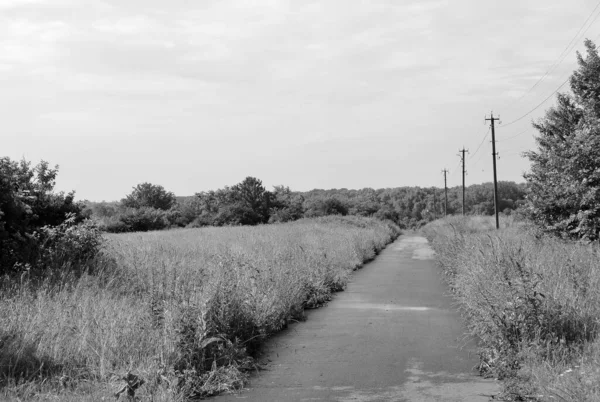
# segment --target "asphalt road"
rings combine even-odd
[[[306,321],[294,325],[268,342],[261,360],[267,363],[267,369],[252,377],[249,388],[236,395],[225,395],[214,398],[217,402],[238,401],[274,402],[289,401],[451,401],[472,402],[486,401],[499,390],[496,381],[479,378],[473,370],[478,361],[474,345],[464,334],[465,329],[434,263],[432,250],[424,237],[408,233],[386,248],[376,259],[354,274],[351,282],[345,291],[337,294],[327,306],[310,312]]]

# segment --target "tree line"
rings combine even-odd
[[[403,187],[382,189],[292,191],[289,187],[277,186],[268,191],[258,178],[248,177],[238,184],[213,191],[201,192],[189,197],[178,197],[157,184],[141,183],[119,202],[75,202],[74,193],[53,192],[58,169],[43,161],[35,166],[24,160],[18,162],[3,156],[0,160],[0,275],[31,270],[34,266],[43,269],[59,266],[60,260],[69,257],[69,264],[77,265],[95,254],[101,241],[98,229],[111,232],[158,230],[173,227],[188,227],[267,224],[333,214],[371,216],[391,220],[403,227],[415,227],[444,215],[444,191],[438,188]],[[578,53],[578,68],[570,78],[571,93],[558,93],[556,105],[548,109],[544,117],[532,124],[539,133],[536,149],[523,153],[531,162],[531,170],[523,176],[527,183],[499,182],[499,209],[507,214],[517,211],[546,231],[567,238],[597,241],[600,237],[600,57],[594,42],[586,40],[586,57]],[[491,182],[467,187],[465,204],[467,213],[489,215],[493,212],[493,191]],[[448,189],[448,214],[458,214],[461,209],[461,192],[459,186]]]
[[[403,227],[416,227],[443,216],[445,211],[444,190],[439,188],[404,187],[380,189],[367,188],[356,190],[349,189],[313,190],[305,192],[293,191],[288,187],[280,185],[268,191],[259,179],[247,176],[242,182],[216,190],[200,192],[188,197],[177,197],[159,185],[143,183],[133,188],[132,192],[119,202],[86,202],[85,214],[97,220],[103,229],[110,232],[118,232],[156,230],[175,227],[192,227],[238,225],[253,225],[292,221],[297,219],[332,215],[358,215],[390,220]],[[489,215],[494,212],[492,183],[470,185],[466,192],[465,204],[467,213]],[[499,209],[508,215],[523,203],[526,190],[525,185],[512,182],[499,182]],[[462,189],[458,186],[448,189],[448,215],[462,212]]]
[[[499,210],[507,214],[516,210],[544,230],[564,238],[581,239],[592,241],[600,240],[600,59],[596,45],[591,40],[585,40],[586,55],[577,54],[578,67],[569,78],[571,93],[558,93],[556,105],[547,110],[545,116],[531,123],[539,134],[536,138],[537,148],[523,153],[531,162],[531,170],[524,175],[525,183],[499,182]],[[179,226],[235,225],[283,222],[300,218],[334,214],[372,216],[391,220],[404,227],[417,226],[442,216],[444,209],[444,189],[412,187],[355,190],[341,189],[298,192],[279,185],[267,192],[259,179],[248,177],[239,184],[214,191],[202,192],[190,197],[176,197],[168,192],[168,203],[154,205],[145,201],[135,204],[125,201],[114,203],[87,203],[87,213],[101,220],[107,231],[147,230]],[[492,215],[494,209],[492,183],[469,186],[466,191],[466,214]],[[461,210],[461,192],[459,186],[448,189],[448,214],[458,214]],[[134,190],[133,196],[144,187],[155,187],[162,191],[162,187],[145,183]]]

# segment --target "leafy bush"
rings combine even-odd
[[[343,201],[336,197],[331,197],[311,199],[305,203],[305,216],[310,218],[331,215],[341,215],[343,216],[348,214],[348,207]]]
[[[76,216],[73,214],[68,214],[66,220],[58,226],[44,226],[33,236],[38,240],[39,254],[37,266],[47,269],[59,270],[67,267],[85,269],[86,265],[98,255],[103,245],[104,241],[101,231],[93,221],[87,220],[80,224],[76,224]]]
[[[274,190],[274,199],[272,200],[269,221],[269,223],[294,221],[300,219],[304,216],[304,206],[303,208],[304,198],[302,195],[293,193],[288,187],[280,186],[275,186]]]
[[[45,232],[50,227],[63,224],[68,217],[70,224],[81,222],[84,218],[83,211],[83,204],[74,202],[74,193],[52,193],[58,168],[51,169],[47,162],[43,161],[36,166],[32,168],[30,163],[25,161],[15,162],[5,157],[0,159],[0,275],[17,273],[27,267],[36,267],[41,264],[39,257],[44,250]]]
[[[169,222],[167,212],[162,210],[149,207],[140,207],[142,208],[129,209],[119,216],[119,220],[129,229],[126,231],[143,231],[160,230],[169,227]]]
[[[131,228],[124,222],[120,218],[122,217],[119,215],[114,216],[107,218],[102,218],[97,220],[100,229],[106,232],[111,233],[123,233],[131,231]]]
[[[261,221],[261,216],[249,207],[240,203],[233,204],[222,206],[213,220],[214,226],[237,225],[253,225]]]

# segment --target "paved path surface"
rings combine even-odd
[[[293,325],[269,342],[262,360],[268,362],[268,369],[253,377],[248,389],[237,395],[227,395],[214,398],[217,402],[238,401],[274,402],[291,401],[370,401],[436,401],[485,402],[499,390],[494,380],[484,380],[472,371],[478,360],[472,343],[465,339],[465,330],[442,281],[433,260],[433,252],[424,238],[408,233],[387,247],[374,261],[355,273],[346,291],[336,294],[333,301],[325,307],[309,312],[307,321]]]

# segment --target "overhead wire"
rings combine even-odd
[[[539,78],[533,86],[522,95],[518,98],[516,102],[518,102],[522,99],[540,84],[554,69],[558,67],[571,52],[575,46],[576,41],[579,37],[581,32],[588,22],[592,17],[596,11],[600,6],[600,0],[588,16],[575,35],[568,44],[558,57],[558,58],[550,67],[541,78]],[[585,34],[594,23],[600,14],[600,13],[596,15],[593,21],[584,32]]]
[[[499,160],[501,156],[503,158],[504,158],[517,156],[521,158],[522,158],[522,153],[526,151],[515,151],[517,152],[513,152],[500,155]]]
[[[485,155],[487,154],[484,153],[480,154],[479,158],[474,162],[472,164],[473,167],[477,166],[480,161],[481,161],[484,155]]]
[[[555,61],[542,76],[537,80],[535,84],[519,97],[515,103],[517,103],[533,90],[550,74],[557,68],[572,51],[580,37],[584,35],[595,23],[600,16],[600,12],[596,14],[591,23],[584,29],[594,14],[600,7],[600,0],[590,13],[575,35],[563,50]],[[505,128],[520,121],[535,111],[556,94],[570,79],[570,74],[553,92],[533,108],[521,116],[505,124],[499,126],[498,128]],[[475,157],[490,134],[490,127],[488,131],[474,153],[469,156],[469,162]],[[531,130],[531,128],[527,128],[517,134],[507,138],[502,138],[499,142],[514,139]],[[501,156],[517,156],[521,157],[522,152],[512,148],[508,153]],[[460,158],[455,168],[450,171],[452,178],[455,174],[462,161],[462,158]],[[471,166],[476,166],[481,160],[484,154],[483,152]],[[600,39],[600,33],[596,38],[596,40]]]
[[[597,13],[592,21],[582,33],[582,30],[595,12],[600,6],[600,0],[592,11],[577,33],[569,43],[559,58],[558,62],[555,62],[541,78],[521,97],[517,101],[517,102],[538,85],[544,78],[564,61],[567,55],[569,55],[574,48],[577,40],[589,30],[600,16],[600,12]],[[508,123],[500,126],[499,128],[504,128],[513,124],[521,120],[531,114],[541,106],[560,90],[569,80],[570,77],[566,77],[568,78],[558,86],[550,95],[528,112],[516,119],[515,119]]]
[[[524,152],[520,149],[522,148],[511,148],[507,150],[502,151],[504,152],[509,153],[520,152]],[[498,153],[500,153],[499,151]]]
[[[481,142],[474,153],[470,155],[469,160],[473,159],[474,157],[478,152],[485,141],[489,135],[491,130],[491,128],[488,128],[488,130]]]
[[[500,139],[502,140],[498,140],[495,142],[502,142],[506,141],[511,140],[520,136],[525,133],[530,131],[532,129],[529,127],[519,133],[510,137],[504,138]]]
[[[462,161],[462,158],[461,158],[455,167],[449,172],[451,172],[451,176],[449,177],[453,177],[455,173],[453,172],[456,172],[458,167],[459,167]]]
[[[523,115],[516,119],[506,124],[501,125],[499,128],[505,128],[521,120],[526,117],[532,113],[540,107],[554,95],[569,81],[570,77],[569,77],[545,99],[532,109]]]

